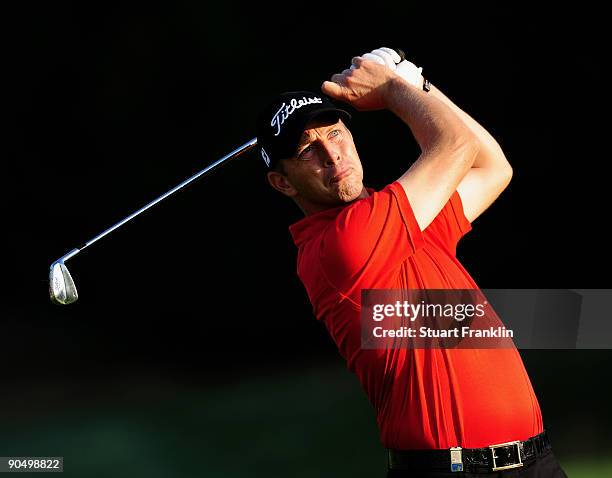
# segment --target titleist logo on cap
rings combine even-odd
[[[322,103],[322,99],[319,97],[304,97],[300,99],[293,98],[288,105],[284,102],[282,105],[273,117],[271,121],[271,126],[277,128],[276,132],[273,136],[277,136],[280,134],[282,126],[288,117],[298,109],[310,104],[318,103]]]

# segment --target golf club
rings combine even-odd
[[[239,156],[257,145],[257,138],[254,138],[244,144],[179,184],[173,188],[123,219],[88,241],[83,245],[72,250],[51,264],[49,276],[49,293],[52,302],[63,305],[69,304],[75,302],[78,298],[77,290],[73,279],[65,264],[65,262],[78,254],[83,250],[120,227],[129,221],[194,181],[204,175],[214,170],[226,162]]]

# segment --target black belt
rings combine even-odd
[[[542,454],[551,449],[551,445],[545,432],[524,441],[516,441],[493,445],[483,448],[455,448],[440,450],[388,450],[388,464],[390,469],[418,471],[439,471],[446,472],[450,471],[476,473],[484,473],[515,468],[529,464]]]

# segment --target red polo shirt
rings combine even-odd
[[[324,323],[350,370],[356,374],[376,411],[381,440],[385,447],[397,449],[438,449],[459,446],[470,448],[528,438],[544,431],[538,402],[519,354],[515,348],[495,349],[410,349],[366,350],[361,348],[360,311],[361,289],[477,289],[477,285],[455,256],[458,240],[472,228],[463,211],[460,195],[456,192],[429,226],[421,232],[407,197],[401,185],[396,182],[377,192],[370,191],[370,196],[347,205],[323,211],[304,218],[289,228],[298,250],[298,274],[306,289],[316,317]]]

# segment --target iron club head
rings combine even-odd
[[[65,305],[75,302],[78,298],[77,290],[71,275],[63,262],[57,261],[51,265],[49,280],[49,290],[51,301],[56,304]]]

